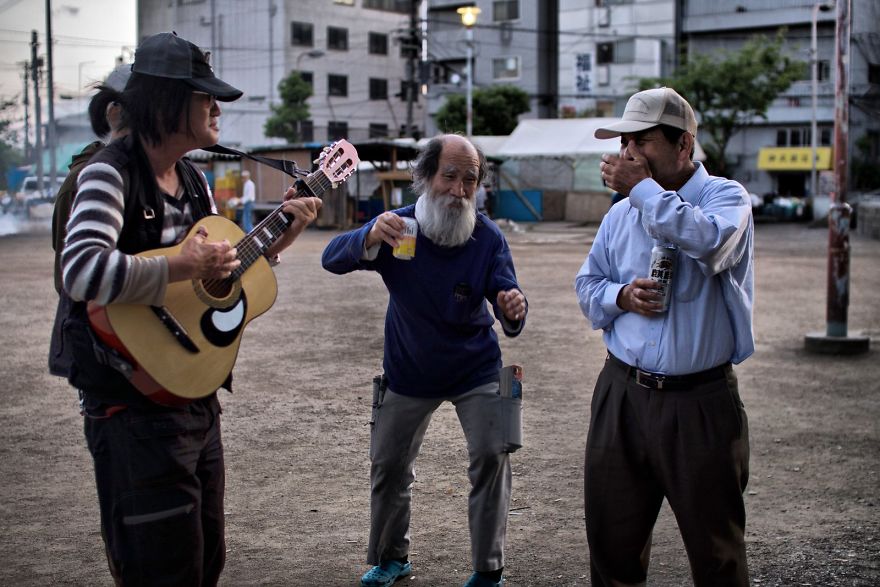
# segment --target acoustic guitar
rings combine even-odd
[[[220,216],[208,216],[194,224],[183,241],[175,246],[141,252],[140,257],[171,256],[178,254],[186,241],[194,237],[201,228],[207,229],[209,242],[227,240],[235,245],[241,265],[227,279],[195,279],[168,284],[163,305],[159,306],[140,304],[113,303],[106,305],[88,303],[88,314],[91,326],[99,339],[119,355],[122,370],[136,389],[158,404],[180,406],[211,394],[225,382],[234,365],[245,326],[272,306],[277,296],[277,281],[264,254],[293,222],[293,216],[284,212],[281,204],[246,235],[234,222]],[[299,196],[316,196],[344,181],[355,172],[359,159],[355,148],[344,139],[326,147],[317,162],[319,168],[296,183]]]

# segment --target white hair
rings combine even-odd
[[[465,244],[472,235],[476,221],[476,208],[473,198],[459,198],[448,194],[442,195],[431,194],[430,188],[417,199],[415,210],[415,216],[419,224],[419,228],[424,235],[437,245],[444,247],[457,247]]]

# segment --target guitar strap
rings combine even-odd
[[[270,158],[246,153],[232,148],[217,144],[213,146],[205,148],[203,150],[216,153],[231,155],[247,158],[279,170],[293,178],[298,179],[308,175],[307,171],[298,168],[295,162],[287,160]]]

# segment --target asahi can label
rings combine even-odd
[[[660,302],[663,308],[656,310],[659,314],[667,311],[670,303],[675,262],[676,250],[674,246],[661,245],[653,246],[651,258],[649,277],[657,283],[656,291],[662,296]]]
[[[415,218],[409,217],[401,217],[406,225],[403,231],[403,235],[398,242],[398,246],[393,249],[393,256],[402,260],[411,260],[415,255],[416,244],[418,229],[418,224]]]

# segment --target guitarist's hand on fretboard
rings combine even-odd
[[[323,203],[321,199],[316,197],[301,197],[294,188],[289,188],[286,193],[283,208],[284,212],[293,216],[294,220],[292,224],[276,242],[269,248],[268,257],[276,255],[289,246],[305,228],[316,220]]]
[[[215,242],[207,242],[208,231],[202,226],[195,235],[184,242],[179,254],[168,257],[169,275],[169,283],[191,279],[226,279],[241,263],[236,256],[236,249],[226,240]]]

